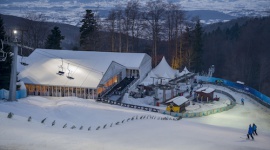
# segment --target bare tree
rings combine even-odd
[[[135,31],[138,26],[138,21],[140,12],[139,11],[139,7],[140,5],[138,0],[133,0],[128,2],[124,11],[124,29],[126,37],[126,50],[128,53],[130,45],[129,42],[129,36],[131,33],[132,40],[131,44],[131,48],[133,51],[134,45]]]
[[[151,35],[152,43],[152,55],[155,67],[157,64],[157,43],[160,38],[161,33],[164,21],[164,17],[166,5],[164,1],[162,0],[151,0],[146,4],[145,13],[143,14],[143,18],[145,22],[144,29],[146,29],[148,33],[149,34]]]
[[[116,30],[115,32],[116,25],[117,13],[115,9],[112,9],[109,13],[107,20],[108,21],[108,25],[107,29],[109,30],[110,35],[111,47],[111,51],[115,51],[115,34]]]
[[[122,38],[123,26],[122,28],[123,20],[123,11],[121,7],[117,6],[116,11],[117,24],[118,34],[118,40],[119,44],[118,45],[118,51],[121,52],[122,52]]]
[[[24,42],[29,46],[35,48],[42,48],[45,46],[45,42],[46,38],[49,33],[49,29],[50,29],[46,22],[45,23],[46,19],[45,16],[43,14],[39,14],[31,12],[29,13],[28,13],[23,17],[27,19],[25,22],[23,22],[22,28],[23,26],[23,30],[28,31],[22,36],[26,36],[22,38],[24,38]]]
[[[184,57],[186,64],[187,69],[189,70],[193,67],[195,62],[194,63],[194,58],[196,58],[196,55],[193,49],[191,48],[190,48],[186,50],[184,54]]]
[[[180,5],[170,3],[167,5],[166,18],[166,23],[165,25],[167,33],[168,43],[168,50],[170,51],[174,51],[173,65],[172,65],[174,69],[179,69],[182,65],[183,60],[182,51],[182,38],[180,38],[180,34],[182,33],[182,25],[184,18],[184,14],[182,10],[181,9]]]

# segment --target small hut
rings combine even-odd
[[[215,89],[208,87],[203,87],[199,89],[198,89],[195,91],[197,95],[197,98],[195,99],[202,101],[212,101],[214,98],[214,93]]]
[[[177,112],[177,113],[185,111],[185,107],[189,105],[189,101],[186,97],[182,96],[177,96],[179,97],[176,97],[166,102],[167,106],[166,110],[170,112]]]

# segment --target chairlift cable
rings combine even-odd
[[[83,65],[69,60],[66,60],[66,62],[71,62],[69,63],[75,64],[79,66],[81,66],[88,69],[88,70],[95,71],[95,72],[103,74],[103,72],[89,67]],[[46,53],[52,56],[58,57],[59,58],[63,58],[57,55],[53,54],[52,54],[48,52],[43,51],[41,52]],[[55,57],[51,57],[49,58],[53,58]]]

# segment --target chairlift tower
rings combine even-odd
[[[17,72],[17,63],[18,47],[18,41],[16,36],[17,34],[17,30],[14,30],[13,33],[15,36],[15,37],[12,44],[11,44],[13,47],[13,52],[11,73],[10,84],[9,93],[9,97],[8,101],[15,101],[16,99],[16,88]]]

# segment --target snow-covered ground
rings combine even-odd
[[[255,149],[268,150],[270,146],[270,112],[250,98],[244,95],[236,93],[222,87],[217,87],[209,85],[217,89],[222,89],[228,92],[236,98],[239,104],[241,97],[245,98],[245,105],[237,105],[232,109],[221,113],[199,118],[185,118],[179,121],[169,120],[158,120],[157,117],[170,117],[161,114],[140,110],[120,107],[120,106],[98,103],[93,100],[86,100],[73,97],[65,98],[39,97],[28,97],[23,99],[19,99],[18,102],[0,102],[0,150],[14,149],[19,150],[46,150],[50,149],[63,150],[83,149],[104,150],[125,150],[152,149],[158,150],[177,149],[202,150],[200,149],[214,150],[218,149],[225,150],[236,150],[240,149],[251,150]],[[252,123],[258,124],[258,136],[255,136],[255,141],[246,140],[247,126]],[[156,119],[145,119],[131,120],[127,121],[128,118],[144,116],[156,116]],[[14,116],[11,120],[6,117],[9,112],[13,112]],[[32,121],[28,123],[27,118],[32,115]],[[41,120],[47,117],[45,123],[41,125]],[[55,126],[50,126],[55,119],[56,123]],[[76,129],[69,129],[75,124]],[[95,130],[99,125],[102,129]],[[67,123],[67,128],[62,127]],[[91,131],[87,130],[91,125]],[[114,124],[120,122],[118,126]],[[103,129],[105,123],[107,126]],[[83,126],[82,130],[78,129]],[[124,123],[121,122],[125,119]],[[109,126],[113,123],[112,127]]]

